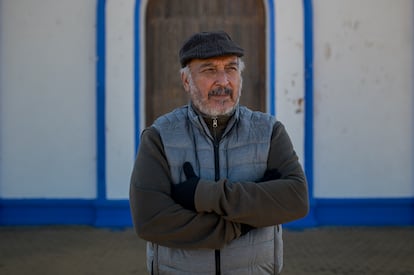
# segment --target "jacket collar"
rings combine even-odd
[[[191,122],[197,127],[204,130],[205,133],[212,138],[210,131],[205,121],[204,120],[203,114],[202,114],[194,107],[192,103],[188,103],[188,117]],[[226,128],[223,133],[222,137],[224,137],[233,127],[239,119],[240,115],[240,107],[241,106],[237,105],[233,113],[230,118],[231,119],[228,119]],[[221,120],[225,121],[227,119],[218,117],[217,120]]]

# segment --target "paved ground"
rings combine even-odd
[[[36,274],[49,275],[100,274],[98,275],[146,274],[145,263],[145,242],[137,238],[132,229],[116,230],[99,229],[88,227],[0,227],[0,274],[5,275]],[[283,275],[290,275],[313,274],[317,275],[348,274],[378,275],[383,274],[407,275],[414,274],[414,227],[371,228],[349,227],[307,229],[302,231],[285,230],[284,234],[285,246],[285,266]]]

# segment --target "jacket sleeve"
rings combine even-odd
[[[131,177],[130,188],[130,206],[134,227],[139,237],[144,239],[164,246],[180,248],[206,248],[217,249],[222,247],[232,240],[240,236],[240,225],[224,218],[216,213],[198,213],[185,209],[174,202],[170,195],[171,189],[171,176],[159,134],[154,128],[148,128],[142,133],[139,149]]]
[[[304,217],[308,212],[309,208],[307,184],[305,176],[292,145],[291,141],[283,125],[278,121],[274,126],[272,135],[270,148],[267,165],[267,170],[276,169],[281,173],[281,178],[264,182],[233,182],[223,179],[215,183],[203,180],[200,180],[195,193],[195,204],[197,211],[204,213],[216,213],[223,216],[229,221],[248,224],[254,227],[261,227],[285,223],[291,221]],[[210,194],[208,197],[202,194]]]

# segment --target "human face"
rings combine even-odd
[[[239,59],[237,56],[225,56],[206,59],[194,59],[189,63],[187,72],[183,72],[181,76],[185,90],[189,93],[193,105],[203,114],[213,117],[230,114],[238,104],[241,93],[242,81]]]

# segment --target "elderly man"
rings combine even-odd
[[[193,35],[186,41],[179,52],[182,84],[191,99],[190,103],[158,118],[153,125],[143,131],[137,157],[131,178],[130,193],[130,203],[134,225],[138,235],[147,241],[147,266],[150,274],[278,274],[282,270],[283,256],[282,229],[281,224],[304,217],[308,211],[308,194],[305,176],[284,126],[271,115],[253,111],[238,104],[242,88],[243,50],[224,32],[202,32]]]

